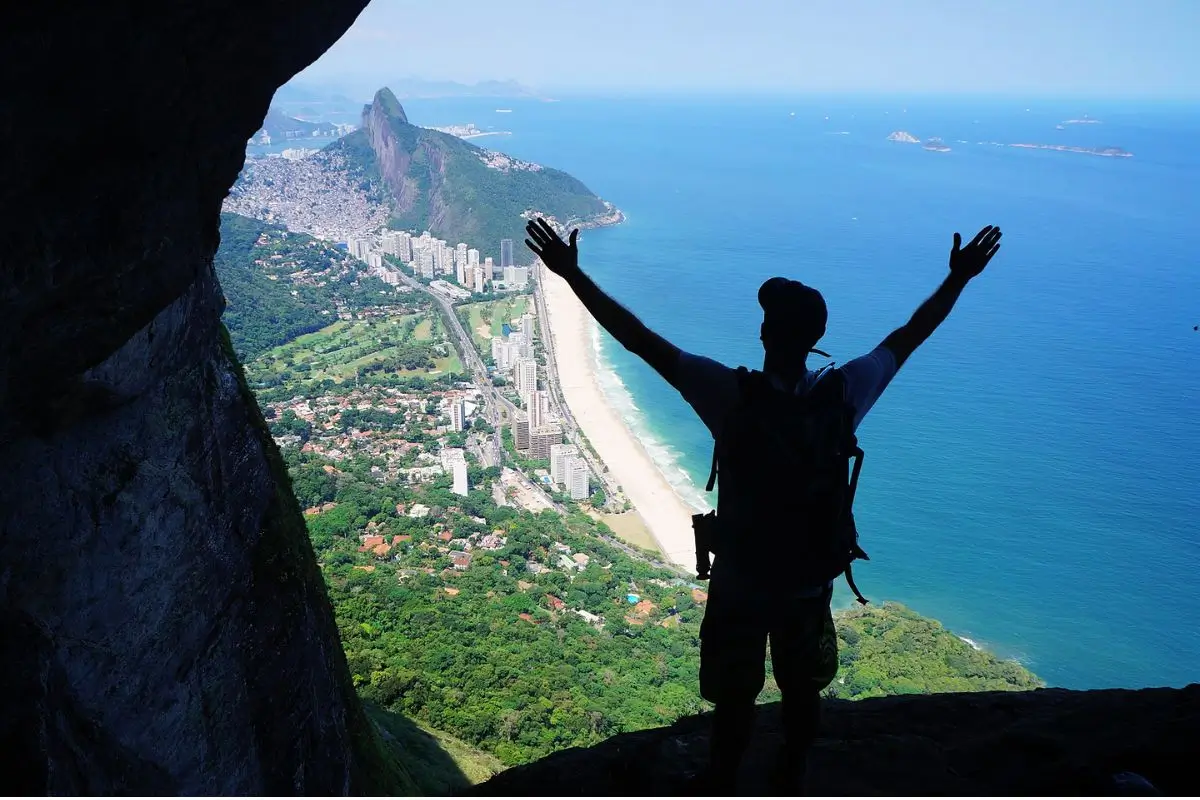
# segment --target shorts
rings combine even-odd
[[[713,565],[706,611],[700,631],[701,643],[700,687],[702,697],[715,704],[726,702],[741,703],[754,701],[765,684],[766,644],[770,641],[774,676],[782,692],[819,693],[833,681],[838,667],[837,636],[830,608],[832,586],[818,593],[792,591],[778,587],[779,576],[764,576],[760,570],[723,564],[719,557]]]

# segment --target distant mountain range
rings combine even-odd
[[[389,82],[389,89],[400,99],[426,99],[470,97],[508,99],[548,99],[536,90],[513,80],[488,80],[470,84],[445,80],[432,80],[416,77],[407,77]],[[282,104],[295,103],[315,103],[341,105],[354,102],[347,95],[364,97],[370,94],[371,87],[364,87],[361,83],[328,85],[304,81],[284,84],[276,93],[274,102]]]
[[[512,80],[491,80],[470,84],[466,84],[450,81],[435,81],[416,78],[407,78],[390,83],[390,89],[399,99],[425,99],[455,97],[476,97],[545,99],[537,91]]]
[[[288,116],[273,105],[269,110],[262,127],[254,136],[259,136],[265,131],[273,140],[288,139],[303,139],[318,136],[328,137],[337,135],[338,131],[336,125],[326,122],[310,122]]]
[[[387,87],[377,92],[372,103],[364,107],[361,128],[331,144],[314,158],[342,165],[349,177],[374,200],[390,206],[393,228],[426,231],[453,242],[463,241],[488,253],[504,238],[522,241],[525,217],[534,212],[549,215],[564,223],[589,227],[620,222],[621,212],[597,196],[579,180],[563,172],[475,146],[455,136],[412,125],[395,94]]]

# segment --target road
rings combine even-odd
[[[466,367],[470,370],[482,394],[486,418],[494,429],[491,439],[491,446],[481,452],[485,466],[500,466],[503,462],[503,450],[501,430],[503,423],[501,409],[512,406],[501,397],[494,386],[470,334],[462,325],[449,300],[398,269],[399,277],[405,284],[430,296],[440,309],[449,329],[453,331],[459,342],[459,351]]]
[[[491,447],[482,451],[484,466],[497,466],[503,464],[503,449],[501,429],[505,419],[516,419],[517,407],[501,395],[492,382],[471,335],[463,326],[450,301],[442,295],[430,289],[400,269],[399,277],[405,284],[430,296],[438,306],[458,340],[460,354],[481,390],[487,418],[494,428]],[[622,495],[619,485],[583,440],[581,431],[563,397],[541,284],[543,265],[535,266],[538,275],[534,293],[541,342],[546,354],[546,383],[550,393],[551,402],[563,424],[567,440],[577,445],[582,456],[605,490],[607,503],[613,505]]]
[[[581,432],[562,394],[560,380],[557,371],[557,364],[542,287],[542,282],[546,268],[539,262],[534,268],[536,276],[534,291],[540,337],[546,356],[547,385],[550,391],[551,401],[563,422],[568,440],[577,445],[592,471],[603,484],[609,503],[614,503],[621,494],[619,485],[583,440]]]

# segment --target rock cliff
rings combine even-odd
[[[1162,794],[1197,795],[1200,785],[1194,762],[1200,740],[1200,684],[1183,689],[1115,690],[1084,692],[1054,690],[892,697],[869,700],[827,702],[822,735],[811,758],[809,794],[846,796],[949,795],[1030,796],[1141,794],[1135,781],[1114,780],[1114,776],[1127,771],[1147,780]],[[617,736],[593,748],[562,751],[533,764],[513,768],[476,787],[474,793],[489,796],[663,796],[688,794],[687,779],[704,765],[708,746],[708,717],[686,718],[669,727]],[[753,796],[769,793],[764,780],[783,733],[778,704],[762,707],[755,741],[751,744],[741,779],[741,793]]]
[[[454,243],[460,241],[494,256],[500,239],[509,238],[519,242],[524,236],[525,215],[536,211],[576,225],[610,224],[621,219],[620,212],[590,191],[581,181],[563,172],[482,148],[449,134],[413,125],[392,91],[383,87],[363,110],[361,129],[328,146],[315,162],[341,168],[344,163],[357,184],[368,187],[369,195],[390,206],[394,227],[429,231]],[[525,255],[519,251],[516,256],[524,261]]]
[[[408,788],[403,775],[385,771],[376,736],[353,693],[329,603],[277,452],[221,335],[221,300],[212,269],[221,201],[243,164],[245,140],[260,127],[275,88],[322,53],[352,23],[365,2],[227,0],[157,5],[111,0],[97,3],[46,2],[7,12],[0,34],[4,103],[0,105],[0,216],[7,232],[0,256],[0,747],[5,755],[0,787],[5,793],[268,794],[372,792]]]

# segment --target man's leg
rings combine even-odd
[[[737,773],[743,755],[752,735],[755,715],[755,701],[764,684],[767,632],[760,605],[740,576],[728,568],[722,569],[719,558],[713,570],[705,616],[701,628],[700,690],[702,696],[714,704],[709,764],[703,790],[710,794],[727,795],[735,794]]]
[[[752,736],[756,707],[752,699],[749,703],[742,701],[717,703],[714,709],[710,748],[710,756],[708,777],[711,793],[718,795],[736,795],[737,775],[741,760]]]
[[[801,793],[807,770],[807,756],[817,736],[820,723],[821,692],[834,680],[838,664],[836,631],[830,610],[831,591],[821,596],[796,599],[790,603],[785,616],[771,632],[771,656],[776,680],[781,689],[785,740],[780,752],[775,778],[779,788],[788,793]]]

